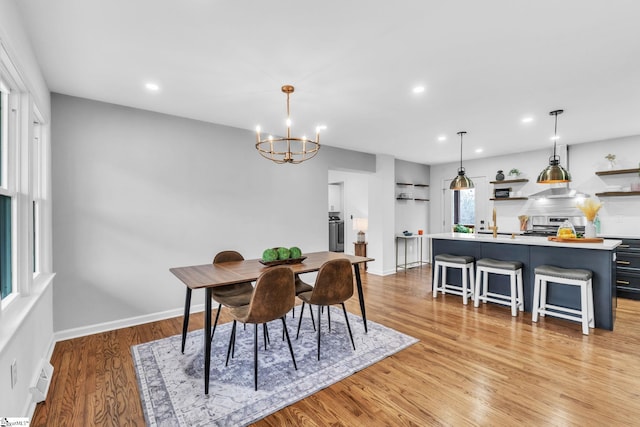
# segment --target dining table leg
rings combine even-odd
[[[211,344],[210,333],[211,329],[212,289],[210,286],[205,289],[205,311],[204,316],[205,318],[203,335],[204,345],[204,359],[205,364],[204,371],[204,385],[205,395],[208,395],[209,387],[210,368]]]
[[[185,303],[183,320],[182,339],[182,344],[181,348],[182,354],[184,354],[186,339],[188,327],[190,312],[192,289],[188,287],[186,289],[186,298]]]
[[[356,278],[356,282],[359,300],[362,317],[365,331],[366,334],[368,331],[366,313],[364,297],[362,288],[362,284],[359,264],[355,263],[354,266],[354,270]]]

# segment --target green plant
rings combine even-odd
[[[264,250],[264,251],[262,255],[262,259],[267,262],[269,262],[274,261],[278,259],[278,253],[276,249],[271,248]]]
[[[521,173],[518,168],[514,168],[510,170],[509,175],[510,176],[515,175],[517,177],[522,174]]]
[[[290,256],[292,259],[296,259],[301,258],[302,254],[300,248],[296,247],[291,247],[290,250]]]
[[[287,248],[283,247],[279,247],[277,250],[278,254],[278,259],[281,260],[286,260],[290,258],[290,250]]]

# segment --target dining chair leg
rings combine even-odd
[[[345,317],[345,319],[349,334],[351,339],[352,345],[354,350],[356,349],[355,346],[354,340],[352,334],[352,333],[348,319],[348,317],[346,309],[344,303],[341,303]]]
[[[311,309],[311,306],[309,306],[310,317],[312,322],[314,332],[316,330],[315,320]],[[302,318],[302,315],[301,316]]]
[[[330,311],[331,311],[329,306],[327,306],[327,311],[328,321],[329,331],[331,331],[331,320]]]
[[[265,351],[267,350],[267,343],[271,344],[270,343],[270,342],[267,325],[266,323],[263,323],[263,336]]]
[[[317,360],[320,360],[320,351],[321,331],[321,318],[322,306],[318,305],[318,310],[317,308],[318,314],[317,313],[318,320],[317,349]]]
[[[211,341],[213,341],[213,339],[218,321],[220,313],[221,308],[221,304],[219,304],[214,324],[212,329],[211,336]]]
[[[235,346],[235,338],[236,324],[236,320],[233,321],[233,322],[228,349],[227,354],[225,366],[228,366],[229,358],[231,353],[231,349]]]
[[[302,303],[301,312],[299,318],[298,326],[297,330],[296,339],[300,338],[299,337],[299,333],[303,316],[305,306],[305,302]],[[313,319],[313,314],[312,317]],[[310,309],[311,311],[311,308]]]
[[[257,392],[258,376],[258,323],[254,324],[254,388]],[[266,346],[266,341],[265,344]]]
[[[283,329],[285,335],[287,340],[290,352],[294,366],[295,370],[297,370],[297,366],[296,362],[291,343],[289,336],[288,331],[284,317],[282,317]]]

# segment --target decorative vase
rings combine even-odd
[[[587,238],[592,238],[596,237],[596,228],[593,221],[588,220],[585,226],[585,232],[584,237]]]
[[[504,175],[502,170],[498,170],[497,172],[496,179],[497,181],[501,181],[505,179],[505,175]]]

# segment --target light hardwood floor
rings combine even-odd
[[[256,426],[307,425],[311,426],[450,425],[528,425],[625,426],[640,425],[640,301],[618,300],[615,331],[593,330],[589,336],[584,336],[578,323],[550,318],[533,325],[530,312],[512,319],[509,307],[488,304],[477,308],[462,305],[461,297],[447,295],[432,299],[429,267],[385,277],[363,274],[368,318],[417,338],[420,342],[328,388],[261,420]],[[57,343],[52,359],[55,369],[48,400],[37,407],[31,426],[143,426],[144,422],[130,351],[132,345],[180,333],[182,317],[162,321]],[[202,328],[203,314],[194,314],[190,328]],[[348,302],[348,311],[359,313],[357,299]]]

